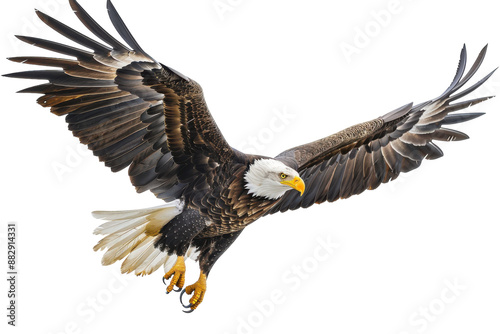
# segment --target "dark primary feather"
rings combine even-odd
[[[482,49],[473,65],[465,75],[467,53],[465,47],[461,51],[459,66],[450,86],[437,98],[415,106],[407,105],[374,120],[357,125],[317,141],[290,149],[278,155],[277,159],[298,165],[298,170],[306,185],[306,189],[302,197],[296,192],[287,192],[268,213],[282,212],[299,208],[305,208],[315,203],[330,202],[360,193],[367,189],[375,189],[381,184],[395,179],[402,172],[407,172],[419,167],[423,159],[436,159],[444,154],[433,141],[453,141],[467,139],[467,134],[454,130],[445,128],[441,126],[465,122],[483,115],[482,113],[449,114],[489,99],[492,96],[477,98],[453,104],[450,103],[472,92],[480,86],[492,75],[494,71],[470,87],[459,92],[459,89],[469,81],[478,69],[485,57],[487,46]]]
[[[75,14],[86,27],[97,37],[112,47],[117,52],[127,53],[132,50],[118,41],[106,31],[80,6],[78,2],[70,0],[70,5],[75,13]]]
[[[120,35],[128,44],[134,51],[140,53],[148,58],[152,59],[139,45],[128,29],[113,5],[110,0],[107,0],[107,7],[109,14],[111,20],[115,28]]]

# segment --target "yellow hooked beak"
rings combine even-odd
[[[281,184],[287,185],[296,190],[300,192],[300,196],[302,196],[304,192],[305,188],[305,184],[303,180],[298,176],[295,176],[293,180],[289,181],[281,181]]]

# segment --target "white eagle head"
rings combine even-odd
[[[286,191],[293,189],[299,191],[302,195],[305,189],[304,181],[300,178],[299,173],[294,169],[287,166],[281,162],[273,159],[260,159],[254,161],[250,166],[244,177],[245,181],[245,188],[249,190],[247,191],[254,196],[264,197],[268,199],[277,199],[284,195]]]

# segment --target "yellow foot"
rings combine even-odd
[[[186,268],[183,256],[178,256],[177,260],[171,269],[164,275],[163,280],[166,285],[165,280],[168,280],[173,275],[172,279],[166,290],[168,295],[174,288],[175,285],[180,289],[174,291],[180,291],[184,285]]]
[[[180,297],[182,305],[186,308],[190,308],[190,311],[183,311],[189,313],[193,311],[200,305],[203,300],[207,287],[206,282],[207,276],[201,271],[198,281],[195,283],[186,287],[182,292]],[[189,295],[194,292],[194,293],[190,300],[189,299],[190,304],[185,306],[182,301],[182,297],[185,292]]]

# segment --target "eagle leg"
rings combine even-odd
[[[207,288],[206,281],[211,269],[220,256],[221,256],[240,234],[242,230],[213,237],[196,238],[191,241],[191,246],[196,247],[199,253],[198,259],[200,266],[200,275],[198,281],[182,290],[180,296],[180,300],[183,307],[191,310],[182,310],[186,313],[191,313],[200,305],[203,300]],[[189,295],[193,294],[187,305],[183,303],[183,297],[186,292]]]
[[[167,287],[166,292],[168,295],[172,290],[177,292],[181,290],[184,285],[186,268],[183,256],[178,256],[175,263],[169,271],[163,276],[163,281],[166,285],[166,281],[173,275],[172,279]],[[174,290],[175,285],[180,289],[178,290]]]
[[[193,284],[186,287],[182,292],[180,296],[180,300],[182,305],[186,308],[192,309],[188,311],[183,311],[186,313],[190,313],[196,309],[200,305],[204,298],[205,293],[207,288],[206,282],[207,276],[203,271],[200,271],[200,275],[198,281]],[[190,300],[188,305],[185,305],[182,300],[184,293],[186,293],[189,295],[194,293]]]

